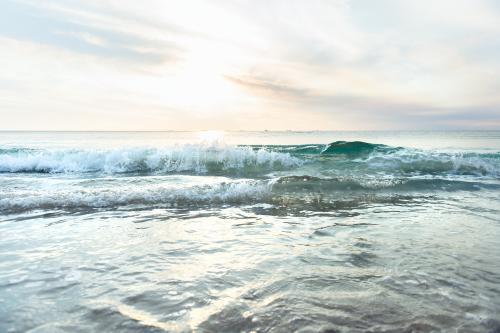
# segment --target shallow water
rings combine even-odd
[[[500,326],[500,132],[253,132],[199,133],[184,132],[128,133],[0,132],[0,332],[291,332],[499,332]]]

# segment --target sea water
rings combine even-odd
[[[0,132],[0,332],[437,332],[500,332],[500,132],[211,132]]]

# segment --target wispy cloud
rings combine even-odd
[[[309,94],[308,90],[301,88],[294,87],[288,84],[267,80],[262,78],[248,77],[237,77],[226,75],[225,78],[238,85],[243,87],[251,92],[256,94],[260,94],[272,98],[279,98],[297,100],[308,98]]]
[[[371,97],[360,95],[351,95],[330,93],[326,95],[324,92],[311,90],[291,85],[290,83],[280,82],[271,79],[246,77],[241,78],[228,76],[227,79],[241,87],[263,98],[271,100],[278,98],[283,102],[294,105],[297,109],[308,108],[309,112],[319,113],[335,119],[349,115],[350,120],[369,123],[373,121],[382,127],[389,127],[398,126],[405,129],[417,129],[425,126],[431,129],[443,128],[447,129],[464,127],[467,121],[472,122],[471,128],[496,128],[500,122],[500,104],[488,105],[477,105],[466,107],[450,107],[427,104],[416,101],[408,101],[385,97]],[[473,121],[478,121],[478,125],[473,125]]]
[[[58,116],[58,129],[79,127],[71,121],[76,118],[89,129],[105,126],[116,129],[111,119],[123,118],[120,129],[133,129],[140,125],[141,129],[189,129],[215,125],[222,128],[263,129],[275,118],[277,129],[296,129],[458,128],[492,128],[497,127],[500,102],[500,45],[498,41],[500,8],[493,0],[396,1],[388,0],[369,2],[360,0],[304,1],[293,0],[253,1],[173,1],[149,0],[145,2],[98,0],[8,0],[0,4],[0,106],[5,128],[21,128],[34,119],[30,128],[49,129],[56,125],[43,119]]]
[[[79,9],[72,9],[46,2],[17,1],[7,0],[0,12],[0,19],[4,22],[0,30],[1,34],[8,37],[54,46],[59,48],[78,53],[94,54],[99,56],[126,59],[133,61],[159,62],[171,60],[179,57],[182,52],[182,48],[174,42],[163,39],[153,39],[147,33],[141,34],[135,33],[126,20],[116,18],[112,15],[95,14]],[[120,26],[129,27],[128,29],[120,29]]]

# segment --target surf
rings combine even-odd
[[[329,144],[273,145],[245,145],[233,146],[224,144],[210,145],[187,144],[163,148],[144,148],[136,147],[112,149],[35,149],[28,147],[0,149],[0,173],[86,173],[123,174],[133,173],[144,174],[180,174],[217,175],[239,177],[268,177],[273,174],[290,172],[305,173],[311,176],[333,176],[359,174],[359,175],[380,173],[397,176],[430,175],[463,175],[496,178],[500,177],[500,153],[446,152],[399,147],[393,147],[381,144],[358,141],[335,141]]]

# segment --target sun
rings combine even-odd
[[[232,71],[231,59],[235,59],[236,57],[233,50],[213,42],[196,40],[189,42],[187,48],[188,50],[181,61],[177,64],[172,75],[168,75],[169,86],[167,91],[169,104],[175,104],[180,107],[202,111],[216,112],[225,107],[234,106],[242,97],[242,91],[226,78]]]

